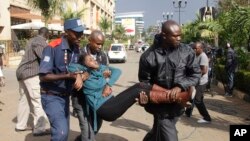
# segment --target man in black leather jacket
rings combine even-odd
[[[159,85],[167,89],[170,89],[170,93],[173,94],[181,92],[187,90],[191,86],[195,86],[201,76],[201,72],[199,66],[195,60],[195,53],[192,48],[187,45],[181,44],[181,28],[175,21],[169,20],[162,24],[162,29],[161,33],[156,35],[153,44],[147,51],[143,53],[140,59],[139,68],[139,81]],[[184,113],[184,107],[180,104],[176,103],[156,104],[148,103],[150,104],[145,105],[145,110],[150,113],[154,115],[154,124],[152,130],[145,136],[144,141],[178,141],[177,131],[175,125],[177,121],[179,116]]]

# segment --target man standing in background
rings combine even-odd
[[[235,73],[237,66],[237,61],[236,57],[237,57],[235,50],[231,47],[230,43],[227,43],[226,47],[227,51],[226,58],[226,63],[225,68],[227,79],[226,83],[227,85],[226,84],[225,96],[231,97],[233,94],[234,81]]]
[[[211,122],[211,118],[207,110],[203,100],[204,98],[204,91],[205,91],[208,80],[208,67],[209,65],[208,58],[204,51],[204,45],[200,42],[196,42],[193,48],[195,50],[196,54],[196,58],[199,65],[200,66],[201,74],[202,75],[199,81],[198,85],[196,85],[196,94],[193,102],[197,108],[199,112],[203,117],[196,122],[200,123],[209,123]],[[186,109],[185,113],[189,118],[192,114],[192,113],[194,105],[192,103],[192,106]]]
[[[30,129],[27,125],[30,113],[31,112],[34,117],[33,126],[33,135],[37,136],[47,134],[50,132],[46,130],[46,127],[47,117],[42,107],[41,103],[40,86],[40,82],[38,74],[39,74],[39,66],[42,55],[43,50],[47,45],[46,39],[47,40],[49,36],[49,32],[47,28],[43,27],[38,30],[38,35],[31,39],[28,43],[26,47],[25,53],[16,71],[16,75],[17,79],[19,82],[19,88],[20,96],[17,114],[17,122],[15,130],[18,132],[19,131],[24,131]]]

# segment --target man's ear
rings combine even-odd
[[[69,31],[70,30],[65,30],[64,35],[67,36]]]
[[[167,33],[161,32],[160,36],[161,36],[162,39],[166,39],[166,36],[165,38],[166,34]]]

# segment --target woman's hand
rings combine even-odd
[[[107,70],[104,71],[103,74],[104,77],[107,78],[111,76],[111,71],[107,69]]]
[[[112,92],[112,88],[108,85],[107,84],[103,90],[102,96],[105,97],[109,96]]]

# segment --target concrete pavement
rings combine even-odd
[[[250,113],[250,103],[248,103],[235,97],[229,97],[229,98],[222,96],[223,90],[217,87],[213,87],[214,94],[213,98],[210,93],[205,93],[205,103],[213,120],[211,124],[198,124],[197,120],[201,117],[195,107],[192,118],[188,118],[184,116],[181,117],[177,124],[178,135],[180,141],[229,141],[229,125],[232,124],[250,124],[250,123],[244,120]],[[51,136],[33,137],[31,131],[19,132],[15,132],[16,114],[19,95],[18,90],[18,83],[15,76],[15,66],[10,68],[5,68],[4,72],[6,79],[6,86],[0,89],[3,91],[0,94],[0,109],[3,109],[0,112],[0,141],[42,141],[49,140]],[[117,120],[113,122],[104,122],[102,127],[96,138],[97,141],[141,141],[145,135],[151,128],[153,120],[152,115],[146,113],[142,107],[136,104],[135,104],[121,117]],[[117,84],[114,87],[114,93],[118,93],[137,82],[138,61],[140,54],[133,52],[129,52],[129,60],[124,64],[110,64],[122,69],[123,73]],[[70,129],[69,141],[73,141],[74,139],[80,132],[77,119],[71,116],[70,122],[71,126]]]

